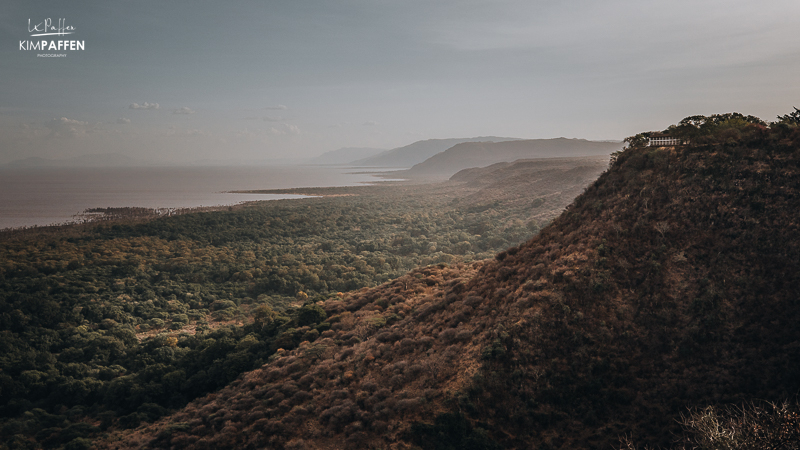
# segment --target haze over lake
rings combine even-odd
[[[356,185],[377,180],[371,174],[359,173],[351,168],[336,168],[309,166],[253,166],[249,167],[146,167],[124,168],[58,168],[0,169],[0,228],[55,224],[72,220],[73,216],[89,208],[120,207],[180,208],[237,204],[244,201],[267,200],[297,197],[289,195],[245,194],[231,193],[227,191],[285,188]]]

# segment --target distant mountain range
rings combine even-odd
[[[326,165],[349,164],[354,161],[372,157],[386,151],[385,149],[362,147],[345,147],[336,150],[330,151],[311,159],[306,162],[310,164],[322,164]]]
[[[410,167],[423,161],[458,144],[468,142],[498,142],[520,140],[516,138],[500,137],[490,136],[482,136],[484,137],[437,139],[433,139],[418,141],[408,145],[385,151],[377,155],[350,162],[354,165],[380,167],[396,167],[401,168]]]
[[[611,141],[590,141],[582,139],[555,138],[549,139],[518,140],[498,142],[465,142],[459,143],[442,152],[435,155],[405,171],[392,172],[392,177],[399,177],[433,179],[446,179],[463,169],[486,166],[494,163],[515,161],[519,159],[565,157],[605,156],[622,149],[624,143]]]

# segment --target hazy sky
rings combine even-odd
[[[394,148],[420,139],[492,135],[528,138],[574,137],[618,140],[641,131],[662,129],[688,115],[737,111],[770,120],[800,104],[800,3],[796,0],[558,0],[478,0],[170,1],[51,1],[5,0],[0,17],[0,163],[33,156],[54,158],[99,153],[123,153],[142,160],[256,160],[312,156],[344,146]],[[58,51],[20,50],[20,40],[84,40],[86,50]],[[29,27],[49,18],[75,28],[71,35],[30,37]],[[64,57],[36,57],[42,53],[68,55]]]

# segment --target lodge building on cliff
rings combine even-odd
[[[651,133],[648,139],[648,146],[662,147],[667,146],[675,146],[683,144],[682,140],[679,139],[664,133]]]

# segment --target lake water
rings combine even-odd
[[[89,208],[121,207],[180,208],[237,204],[244,201],[267,200],[298,197],[287,195],[242,194],[228,193],[224,191],[309,187],[346,186],[381,181],[370,174],[356,172],[353,168],[309,166],[253,166],[249,167],[150,167],[128,168],[70,168],[0,169],[0,228],[56,224],[72,220],[73,216]]]

